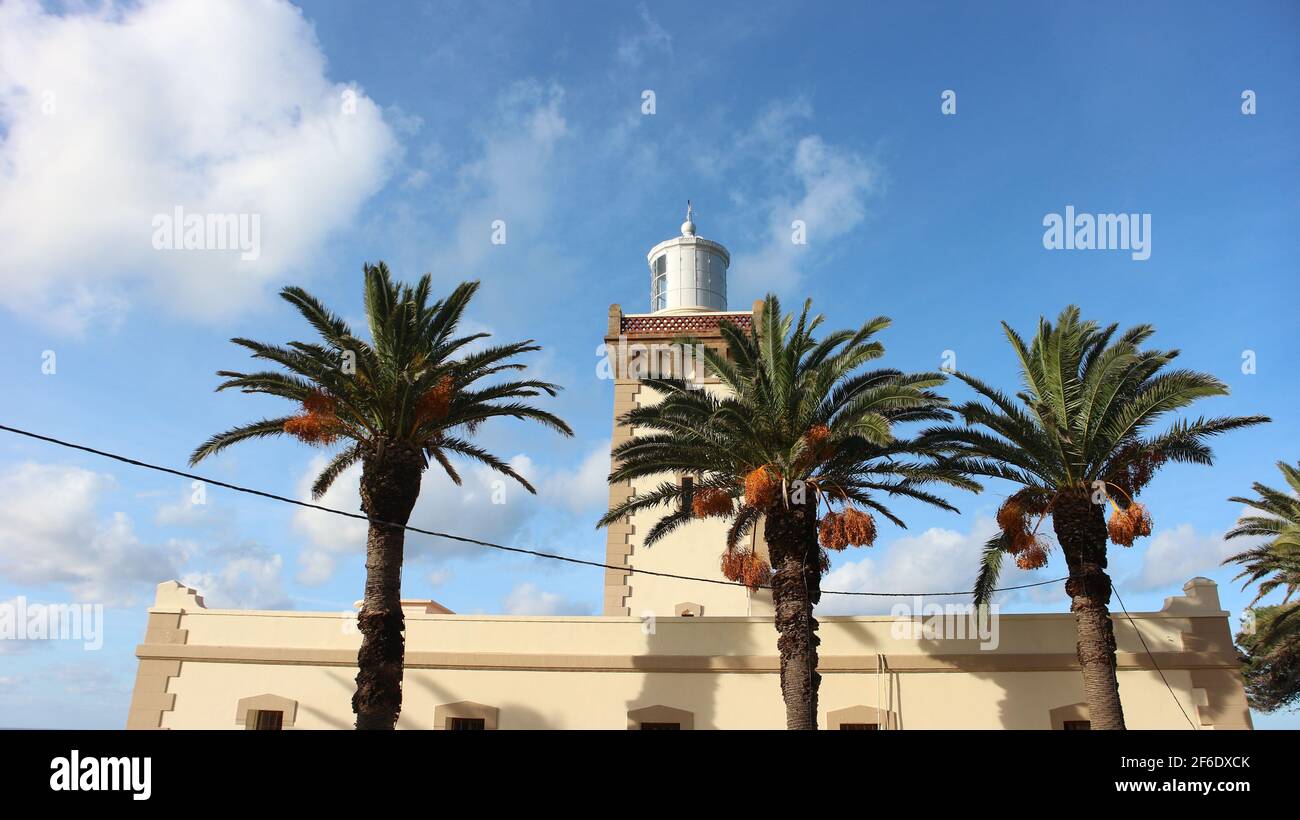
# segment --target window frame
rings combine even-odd
[[[676,723],[679,730],[694,730],[695,718],[693,713],[689,711],[659,704],[628,710],[627,715],[627,730],[640,730],[644,724],[663,724]]]
[[[885,730],[901,728],[898,712],[864,705],[856,705],[840,709],[827,711],[825,725],[832,730],[838,730],[845,725],[858,725],[875,724],[878,730]]]
[[[294,728],[299,702],[286,697],[269,693],[241,698],[236,706],[235,724],[237,728],[253,731],[256,727],[256,713],[260,711],[278,711],[282,713],[281,730],[289,730]]]
[[[250,729],[258,731],[282,731],[284,727],[284,712],[276,709],[255,709],[250,712]]]
[[[455,719],[479,719],[483,721],[482,729],[491,731],[499,728],[500,710],[496,707],[470,701],[460,701],[452,703],[440,704],[435,707],[433,726],[434,730],[453,730],[450,723]]]
[[[1090,722],[1090,715],[1086,702],[1078,702],[1053,708],[1049,712],[1049,725],[1052,730],[1066,730],[1066,723]]]
[[[486,730],[486,720],[481,717],[472,717],[448,716],[445,720],[444,729],[454,731],[465,731]]]

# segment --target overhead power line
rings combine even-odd
[[[505,545],[469,537],[375,519],[363,514],[345,511],[146,462],[118,454],[1,424],[0,430],[63,447],[84,452],[130,465],[296,506],[359,520],[372,524],[400,529],[420,534],[497,550],[591,567],[665,578],[732,586],[747,586],[742,583],[722,579],[706,578],[597,562],[549,552]],[[822,590],[820,594],[867,597],[938,597],[971,595],[972,591],[917,592],[882,592]],[[1066,576],[1045,581],[997,588],[993,592],[1011,591],[1036,587],[1064,581]],[[770,585],[762,585],[758,588],[770,589]]]
[[[1183,716],[1194,731],[1200,729],[1191,719],[1184,708],[1181,701],[1170,685],[1163,671],[1160,667],[1143,636],[1127,609],[1117,588],[1112,583],[1112,590],[1125,615],[1140,641],[1147,655]]]

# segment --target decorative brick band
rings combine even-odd
[[[622,316],[619,330],[626,335],[673,335],[681,333],[691,333],[708,332],[712,335],[718,334],[721,322],[725,320],[747,331],[752,323],[752,312],[731,312],[727,313],[696,313],[657,315],[642,315]]]

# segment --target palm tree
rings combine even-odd
[[[1258,593],[1251,602],[1250,607],[1277,588],[1285,588],[1284,605],[1288,604],[1300,585],[1300,463],[1295,467],[1279,461],[1278,466],[1291,490],[1290,494],[1256,482],[1252,486],[1258,498],[1231,497],[1229,501],[1246,505],[1263,514],[1242,517],[1235,528],[1226,534],[1226,538],[1263,536],[1269,539],[1263,544],[1229,557],[1223,564],[1236,563],[1244,568],[1236,579],[1244,578],[1243,589],[1253,583],[1259,583]]]
[[[1005,321],[1002,326],[1017,356],[1025,389],[1012,398],[970,374],[955,374],[988,402],[972,401],[955,408],[966,426],[942,426],[925,431],[919,438],[927,446],[945,449],[952,457],[951,467],[972,475],[1005,479],[1022,486],[998,510],[999,533],[986,544],[974,594],[977,604],[990,599],[1004,558],[1011,554],[1022,569],[1033,569],[1046,563],[1049,544],[1037,531],[1048,515],[1070,573],[1065,587],[1076,619],[1077,649],[1092,729],[1124,729],[1115,665],[1115,638],[1108,608],[1112,584],[1107,573],[1107,539],[1124,546],[1151,532],[1150,514],[1135,498],[1166,461],[1211,465],[1209,437],[1269,420],[1263,416],[1180,419],[1158,434],[1150,430],[1159,418],[1206,397],[1228,394],[1227,386],[1210,375],[1187,370],[1165,370],[1179,352],[1140,348],[1154,332],[1152,325],[1138,325],[1116,336],[1119,326],[1080,321],[1078,308],[1070,305],[1060,315],[1055,325],[1041,318],[1036,335],[1028,346]],[[1107,503],[1115,510],[1108,523],[1103,512]]]
[[[1300,585],[1300,467],[1277,462],[1290,489],[1289,493],[1257,482],[1252,485],[1258,498],[1231,497],[1230,501],[1249,506],[1263,515],[1243,516],[1225,537],[1266,537],[1264,543],[1230,557],[1223,564],[1236,563],[1243,567],[1236,579],[1244,579],[1243,588],[1258,582],[1258,592],[1249,605],[1253,610],[1254,628],[1237,636],[1237,643],[1247,651],[1243,668],[1247,694],[1252,707],[1267,712],[1291,706],[1300,701],[1300,616],[1300,603],[1291,601]],[[1260,599],[1279,588],[1286,590],[1280,605],[1255,608]]]
[[[1244,630],[1236,636],[1236,642],[1244,651],[1242,673],[1249,705],[1258,711],[1269,712],[1293,707],[1300,703],[1300,618],[1293,617],[1300,603],[1292,603],[1254,608],[1252,628]]]
[[[348,467],[361,463],[361,509],[369,519],[364,600],[357,622],[362,636],[353,704],[358,729],[393,729],[400,711],[404,645],[400,585],[405,529],[430,460],[436,461],[457,486],[462,482],[449,456],[461,456],[514,479],[531,493],[536,490],[506,462],[470,441],[485,421],[499,416],[536,421],[567,436],[573,433],[560,418],[520,400],[557,392],[557,385],[531,379],[481,385],[483,380],[503,372],[525,369],[516,356],[541,349],[530,340],[469,351],[468,345],[490,334],[456,335],[463,312],[479,286],[477,282],[462,283],[447,298],[430,303],[431,277],[427,274],[413,287],[393,282],[386,264],[364,265],[365,305],[372,342],[362,341],[344,321],[301,287],[285,287],[280,293],[315,329],[321,341],[275,346],[237,337],[231,341],[287,371],[217,372],[227,379],[216,388],[274,395],[301,405],[296,413],[243,425],[211,437],[192,453],[191,465],[241,441],[286,434],[320,447],[342,444],[312,485],[313,496],[319,498]]]
[[[694,482],[666,481],[611,508],[597,526],[605,526],[639,512],[666,506],[668,510],[646,534],[647,547],[696,518],[716,516],[730,521],[722,562],[723,576],[753,588],[771,584],[780,657],[780,678],[789,729],[816,729],[818,687],[816,622],[812,609],[820,599],[820,579],[829,566],[828,550],[873,543],[875,520],[855,505],[874,510],[898,525],[905,526],[881,501],[882,496],[911,497],[947,509],[955,509],[923,487],[937,481],[968,487],[974,484],[913,457],[920,453],[911,442],[893,437],[892,426],[905,421],[947,419],[942,399],[928,389],[944,382],[941,374],[858,369],[885,352],[872,337],[890,324],[888,318],[874,318],[858,330],[833,331],[819,341],[812,336],[824,317],[809,318],[810,301],[797,319],[782,313],[778,298],[770,295],[747,333],[725,320],[720,327],[728,354],[702,346],[707,368],[730,393],[718,398],[679,379],[650,378],[643,381],[665,396],[659,403],[627,411],[619,421],[635,428],[638,435],[615,448],[610,483],[689,472]],[[771,564],[742,542],[761,522]],[[819,506],[824,503],[828,513],[819,519]],[[678,344],[698,344],[693,339],[679,339]]]
[[[1279,461],[1277,465],[1291,489],[1289,493],[1257,482],[1252,485],[1258,498],[1231,497],[1230,501],[1246,505],[1263,514],[1242,517],[1226,537],[1266,537],[1264,543],[1230,557],[1222,563],[1238,563],[1243,569],[1235,578],[1244,580],[1243,589],[1253,583],[1259,583],[1257,594],[1248,605],[1253,608],[1265,596],[1278,589],[1285,590],[1281,605],[1254,610],[1257,622],[1255,633],[1238,637],[1249,654],[1244,671],[1252,704],[1267,712],[1300,699],[1300,673],[1295,665],[1300,653],[1300,605],[1291,601],[1300,585],[1300,469]]]

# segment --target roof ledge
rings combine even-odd
[[[1184,595],[1167,597],[1161,610],[1161,614],[1179,616],[1220,616],[1226,614],[1222,609],[1217,590],[1217,584],[1209,578],[1199,576],[1191,579],[1183,586]]]
[[[189,610],[206,609],[203,597],[194,589],[186,586],[175,580],[168,580],[157,585],[153,609],[183,612]]]

